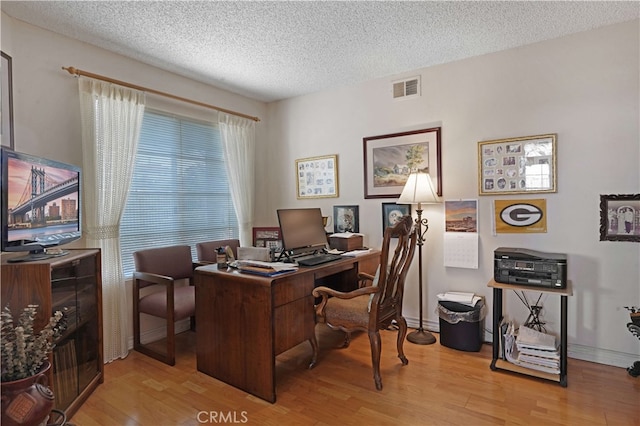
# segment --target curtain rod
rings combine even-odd
[[[215,110],[259,122],[259,118],[208,104],[186,98],[181,97],[164,92],[128,83],[78,69],[74,67],[62,67],[62,69],[67,71],[70,74],[77,76],[84,76],[112,83],[138,90],[151,93],[188,103]]]

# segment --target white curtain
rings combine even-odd
[[[108,362],[128,356],[128,322],[129,312],[126,294],[125,280],[122,267],[119,236],[119,227],[130,184],[143,116],[145,100],[144,92],[133,90],[106,82],[80,77],[79,82],[82,128],[83,162],[83,198],[86,246],[101,248],[102,267],[103,335],[104,361]]]
[[[241,246],[252,246],[253,206],[255,189],[254,185],[255,167],[255,121],[221,112],[219,112],[219,123],[231,192],[239,226]]]

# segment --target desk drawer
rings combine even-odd
[[[310,296],[314,286],[313,276],[310,274],[299,274],[284,278],[279,278],[273,285],[272,291],[273,297],[273,306],[277,307],[296,300]]]
[[[275,308],[273,313],[274,335],[274,354],[277,355],[297,345],[314,337],[315,329],[315,313],[313,305],[313,297],[309,294],[308,296]]]
[[[323,268],[319,269],[313,273],[316,280],[329,276],[341,273],[345,271],[356,270],[356,264],[352,263],[344,263],[341,261],[336,261],[338,262],[323,265]]]

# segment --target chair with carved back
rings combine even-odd
[[[133,312],[134,334],[134,349],[144,354],[170,365],[175,365],[175,322],[185,319],[190,317],[190,329],[195,330],[195,289],[193,285],[194,269],[191,253],[191,247],[187,245],[179,245],[141,250],[133,253],[136,269],[133,275]],[[140,316],[142,313],[166,319],[166,352],[155,349],[149,343],[141,344]],[[145,295],[141,296],[141,288],[155,286],[162,289],[154,292],[144,291]],[[180,285],[183,280],[188,281],[188,285]]]
[[[367,332],[370,341],[374,381],[377,389],[382,390],[380,371],[381,340],[379,331],[388,329],[394,320],[398,327],[397,344],[398,355],[403,365],[409,364],[402,347],[407,333],[407,324],[402,314],[403,295],[405,279],[415,251],[417,236],[411,216],[405,216],[393,226],[387,227],[384,233],[380,263],[375,277],[361,273],[359,279],[368,281],[368,284],[348,293],[341,292],[325,287],[316,287],[312,293],[316,298],[322,298],[316,306],[316,317],[319,322],[323,322],[331,328],[344,331],[346,335],[343,347],[348,347],[350,340],[350,333],[359,330]],[[317,360],[317,344],[314,348],[313,360]],[[391,246],[392,239],[398,239],[394,250]]]

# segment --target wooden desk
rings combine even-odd
[[[196,345],[197,369],[202,372],[272,403],[276,402],[275,379],[275,359],[277,355],[307,340],[316,345],[314,299],[311,293],[315,286],[324,285],[343,291],[348,291],[357,288],[357,272],[374,274],[379,262],[380,251],[373,251],[367,255],[344,259],[313,267],[300,267],[298,271],[274,277],[264,277],[243,273],[232,269],[218,270],[216,265],[208,265],[197,268],[195,274],[196,310]]]

